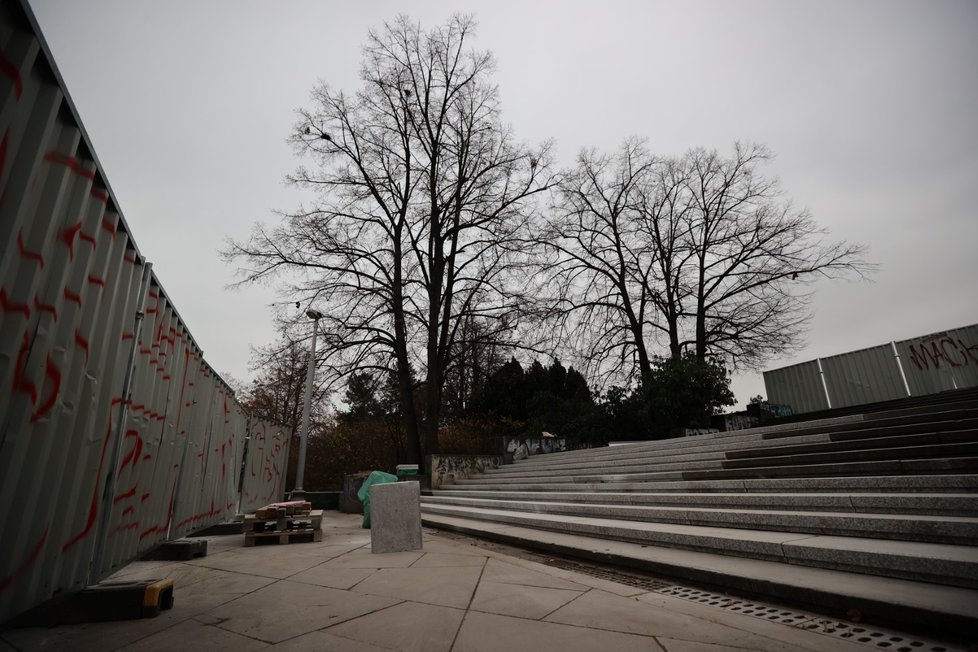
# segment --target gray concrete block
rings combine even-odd
[[[383,553],[409,551],[422,549],[422,539],[420,505],[420,486],[418,482],[399,482],[395,483],[378,484],[371,486],[371,553]]]

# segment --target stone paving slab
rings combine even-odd
[[[360,529],[360,516],[326,512],[323,542],[244,548],[242,535],[209,538],[209,557],[188,562],[133,562],[113,578],[177,577],[174,607],[152,619],[0,631],[0,650],[138,651],[177,650],[181,652],[235,650],[376,652],[409,650],[442,652],[591,650],[691,652],[825,650],[836,652],[866,652],[875,648],[749,616],[546,565],[458,535],[424,530],[424,551],[371,555],[369,533]]]

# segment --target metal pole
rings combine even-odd
[[[295,488],[292,492],[293,496],[304,494],[303,488],[304,472],[306,457],[311,400],[315,366],[316,346],[318,330],[318,321],[322,315],[317,312],[311,310],[306,313],[314,322],[314,326],[307,371],[302,418],[300,429],[300,443],[297,467]]]

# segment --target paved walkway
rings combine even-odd
[[[0,637],[0,650],[92,650],[181,651],[203,650],[350,651],[415,650],[419,652],[534,651],[568,652],[572,650],[714,652],[737,650],[790,651],[794,650],[867,652],[871,647],[825,635],[536,563],[472,544],[470,540],[426,530],[423,551],[371,555],[369,530],[360,529],[360,516],[326,512],[323,542],[243,548],[243,535],[210,537],[207,557],[187,562],[134,562],[111,579],[144,579],[170,577],[175,580],[175,606],[157,617],[144,620],[6,631]]]

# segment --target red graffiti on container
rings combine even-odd
[[[50,150],[45,156],[45,160],[53,163],[67,166],[72,172],[90,180],[94,181],[96,175],[94,170],[86,169],[84,165],[76,158],[54,150]]]
[[[33,547],[25,559],[8,575],[0,579],[0,592],[6,590],[13,582],[16,577],[29,569],[37,560],[46,542],[50,528],[48,527],[38,541]]]
[[[941,333],[929,338],[920,340],[916,347],[914,344],[908,344],[911,360],[918,370],[939,369],[942,364],[952,367],[966,367],[970,365],[978,365],[978,345],[969,345],[959,338],[954,338],[946,333]]]
[[[34,301],[34,306],[36,311],[43,313],[50,313],[56,322],[58,318],[57,308],[53,305],[47,304],[41,302],[36,295]]]
[[[46,358],[45,371],[45,379],[51,383],[51,391],[46,399],[32,416],[30,422],[35,423],[50,411],[54,406],[60,393],[60,389],[62,376],[61,371],[49,356]]]
[[[9,299],[4,289],[0,289],[0,306],[4,313],[22,313],[28,320],[32,314],[30,308],[27,304],[17,303]]]
[[[44,267],[44,257],[40,253],[28,250],[25,245],[22,232],[18,232],[17,240],[18,250],[21,257],[27,260],[32,260],[38,263],[39,266],[42,270]]]

